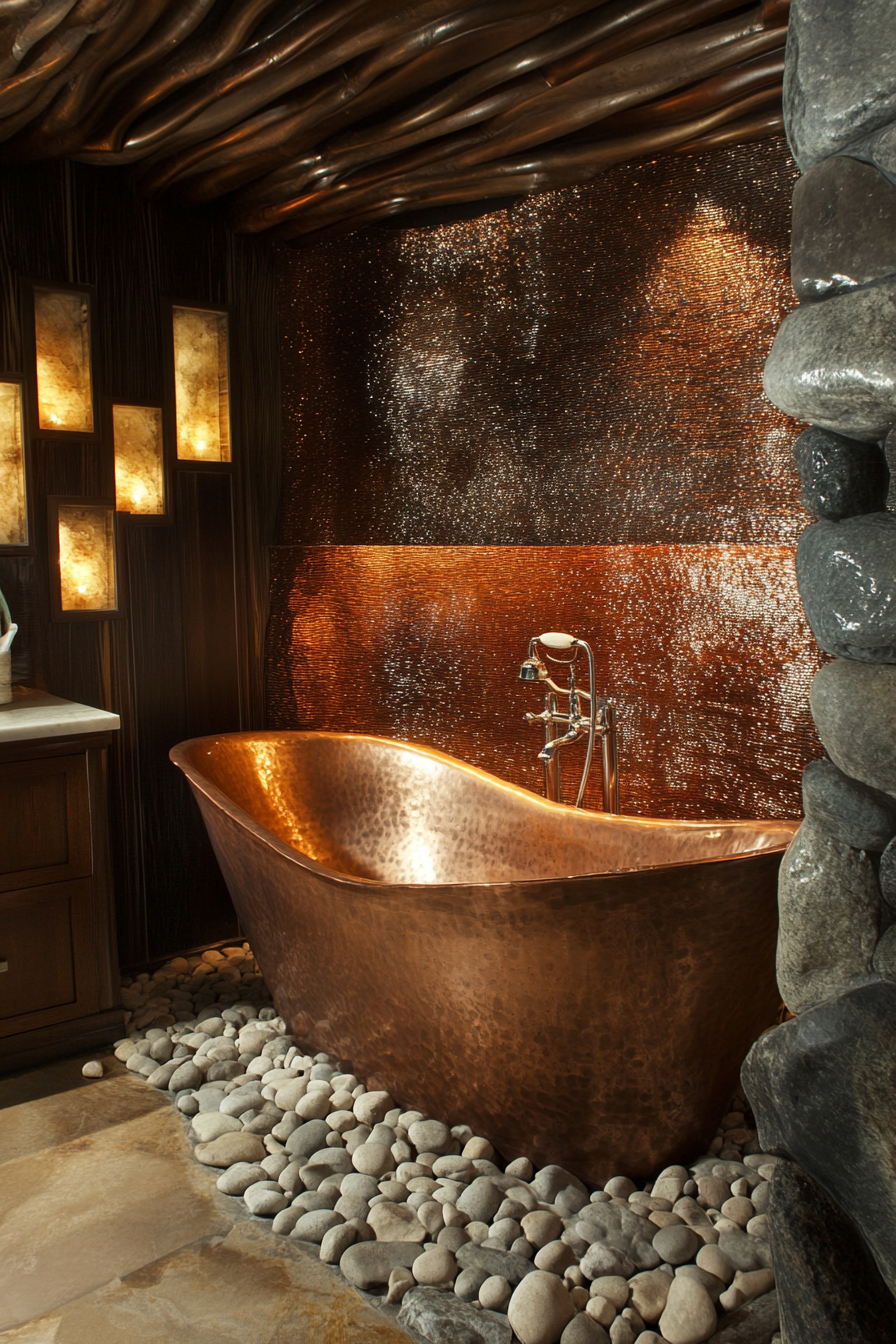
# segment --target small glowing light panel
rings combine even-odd
[[[178,459],[228,463],[231,459],[227,313],[175,306],[173,310],[173,329],[177,453]]]
[[[68,289],[62,290],[35,286],[34,297],[38,426],[39,430],[94,433],[94,418],[91,359],[90,306],[88,293]]]
[[[109,506],[98,504],[59,504],[58,525],[61,611],[115,611],[117,606],[114,541],[114,510]]]
[[[27,545],[28,541],[25,476],[24,443],[21,384],[17,381],[0,380],[0,545]]]
[[[116,509],[133,514],[160,515],[165,513],[162,412],[160,407],[115,404],[112,409],[116,492]]]

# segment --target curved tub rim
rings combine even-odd
[[[491,786],[521,798],[527,806],[535,806],[552,811],[568,811],[573,805],[554,802],[428,745],[366,733],[339,731],[262,729],[210,734],[181,741],[169,750],[169,758],[183,773],[191,784],[237,823],[292,862],[340,886],[370,891],[394,889],[395,883],[345,874],[325,866],[281,840],[237,804],[221,789],[204,776],[196,765],[188,759],[192,750],[227,739],[319,738],[361,740],[436,758],[461,771],[487,780]],[[401,882],[402,889],[422,893],[509,886],[532,888],[555,882],[567,884],[611,880],[626,874],[656,873],[698,865],[729,863],[762,855],[784,854],[800,823],[779,819],[718,819],[718,825],[790,828],[790,837],[780,843],[740,852],[677,862],[571,875],[560,873],[540,877],[487,882],[427,883]],[[651,826],[666,820],[677,828],[687,829],[714,825],[713,820],[677,820],[625,816],[623,820],[628,824]],[[603,813],[589,810],[590,815],[604,817]],[[611,823],[616,819],[607,815],[606,820]]]

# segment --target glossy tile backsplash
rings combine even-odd
[[[683,818],[795,817],[800,813],[799,781],[803,766],[820,751],[808,711],[808,686],[821,661],[798,601],[790,547],[707,546],[517,547],[283,546],[274,549],[267,671],[269,726],[372,733],[432,745],[526,787],[541,791],[540,731],[522,721],[525,711],[542,709],[539,687],[517,680],[530,635],[563,628],[592,642],[600,690],[618,700],[622,812]],[[586,806],[601,807],[599,761],[586,794]],[[565,758],[569,780],[581,770],[581,747],[572,747]]]

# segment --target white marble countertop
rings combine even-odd
[[[0,705],[0,743],[115,730],[120,728],[119,715],[66,700],[41,691],[14,685],[12,702]]]

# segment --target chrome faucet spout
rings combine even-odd
[[[545,744],[537,759],[544,761],[551,761],[560,749],[580,740],[582,733],[577,729],[572,729],[561,737],[555,737]]]

